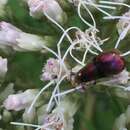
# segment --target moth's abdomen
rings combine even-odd
[[[86,82],[94,80],[105,77],[117,74],[121,72],[125,67],[125,60],[118,54],[120,53],[112,52],[105,52],[107,53],[103,53],[95,57],[92,62],[87,65],[80,70],[76,75],[75,78],[75,82],[79,83]]]
[[[123,58],[124,57],[122,57],[118,54],[114,52],[106,52],[108,53],[104,53],[96,57],[94,61],[93,62],[96,66],[96,68],[99,74],[103,75],[104,76],[117,74],[121,72],[125,67],[125,62]]]

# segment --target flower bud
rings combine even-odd
[[[126,123],[129,124],[130,122],[130,104],[127,108],[126,113],[125,111],[126,119]]]
[[[37,111],[38,120],[38,124],[42,124],[44,119],[47,114],[46,110],[47,106],[47,104],[40,106]]]
[[[127,108],[127,109],[124,114],[123,112],[116,120],[114,125],[113,130],[128,130],[127,127],[129,125],[130,121],[130,104]]]
[[[32,108],[30,112],[28,112],[28,108],[24,110],[26,111],[23,113],[23,122],[26,123],[30,123],[30,124],[35,122],[37,118],[36,113],[36,112],[35,108]]]
[[[1,93],[0,91],[0,105],[8,96],[9,95],[14,93],[14,87],[13,89],[14,85],[13,83],[9,83]]]
[[[7,59],[5,58],[0,57],[0,78],[3,79],[8,69],[7,66]]]
[[[14,46],[13,49],[17,51],[38,51],[43,49],[43,44],[44,46],[47,42],[39,36],[32,34],[22,32],[22,34],[21,32],[19,38],[16,39],[17,43],[17,46]]]
[[[10,112],[6,110],[4,110],[3,113],[2,119],[5,123],[9,123],[12,119],[12,117],[11,112]]]
[[[32,89],[28,89],[30,90],[26,90],[25,92],[17,94],[9,95],[7,99],[5,100],[3,106],[4,104],[4,107],[8,110],[12,110],[19,111],[23,109],[28,108],[35,97],[38,91],[39,90]]]
[[[126,117],[124,113],[122,114],[116,119],[113,130],[125,130],[126,124]],[[127,130],[127,129],[126,128],[126,130]]]
[[[60,1],[62,0],[57,0],[57,1],[61,6],[61,7],[67,11],[69,11],[71,8],[71,6],[69,2],[67,1],[69,0]]]
[[[30,15],[37,18],[41,17],[44,13],[44,12],[51,17],[51,18],[60,23],[64,23],[65,19],[64,19],[66,16],[59,4],[56,0],[43,0],[45,1],[41,0],[28,0],[28,4],[30,11]]]
[[[17,51],[36,51],[43,50],[44,46],[47,46],[45,45],[49,43],[48,42],[47,39],[43,39],[42,37],[32,34],[26,33],[17,28],[9,23],[5,22],[0,22],[0,47],[3,46],[8,46],[12,48]]]
[[[119,34],[121,34],[125,28],[126,29],[128,26],[129,24],[130,26],[130,9],[129,11],[123,14],[122,17],[127,17],[125,18],[121,18],[117,24],[117,29]],[[127,33],[130,33],[130,29],[129,29]],[[127,20],[127,18],[128,18],[128,19]]]
[[[0,120],[2,120],[2,115],[0,113]]]
[[[24,126],[16,126],[15,125],[14,130],[26,130]]]

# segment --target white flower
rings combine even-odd
[[[28,0],[28,4],[30,11],[30,15],[37,18],[37,17],[41,17],[42,16],[44,12],[48,15],[53,19],[58,22],[63,23],[64,23],[64,13],[58,2],[55,0]]]
[[[58,59],[51,58],[47,60],[47,62],[43,68],[41,78],[41,80],[45,81],[48,80],[56,79],[58,76],[60,72],[60,68],[59,70],[60,66],[60,63]],[[65,74],[65,71],[63,67],[61,65],[61,76]]]
[[[5,58],[0,57],[0,76],[2,79],[5,75],[8,69],[7,66],[7,59]]]
[[[17,94],[9,95],[8,97],[4,102],[4,107],[8,110],[12,110],[19,111],[23,109],[28,108],[35,97],[38,91],[34,89],[28,89],[30,90],[26,90],[25,92]]]

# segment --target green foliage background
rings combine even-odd
[[[94,88],[84,93],[76,94],[79,98],[80,107],[77,112],[75,116],[75,130],[112,130],[112,127],[115,120],[121,113],[125,111],[126,107],[129,102],[123,99],[117,97],[112,94],[109,88],[103,88],[103,90],[97,91]],[[48,58],[52,56],[50,53],[44,54],[39,53],[41,52],[28,52],[24,53],[18,52],[13,52],[5,53],[1,50],[0,54],[5,57],[8,57],[9,61],[8,67],[9,67],[8,73],[2,87],[10,82],[15,82],[15,90],[25,90],[31,88],[40,88],[45,84],[40,81],[40,76],[42,68]],[[55,50],[56,50],[55,46],[62,33],[58,28],[45,18],[39,19],[41,20],[34,19],[29,15],[29,11],[27,5],[20,0],[9,0],[8,4],[6,8],[6,17],[0,19],[11,23],[26,32],[37,34],[43,36],[48,35],[53,36],[55,40],[50,46]],[[95,18],[96,16],[97,25],[100,31],[99,35],[102,39],[110,37],[110,39],[103,47],[104,50],[112,49],[118,37],[118,34],[116,28],[116,22],[102,20],[102,15],[97,12],[94,12]],[[68,20],[64,27],[65,28],[72,26],[77,26],[84,30],[88,27],[80,20],[78,16],[75,8],[72,6],[65,10],[68,16]],[[129,36],[123,40],[120,46],[120,50],[123,52],[130,49],[130,40]],[[9,124],[5,124],[0,121],[0,127],[2,127],[6,130],[13,130],[14,128]],[[122,14],[126,9],[119,7],[118,12],[111,12],[114,14]],[[128,55],[126,58],[128,71],[130,69],[129,65],[130,63],[130,59]],[[67,44],[67,39],[64,40],[65,45]],[[14,117],[13,121],[16,121],[16,119]],[[63,50],[66,47],[62,46]]]

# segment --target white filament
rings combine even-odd
[[[56,54],[58,53],[56,53],[51,49],[44,45],[42,45],[42,47],[53,54],[58,58],[60,57]]]
[[[90,47],[90,44],[87,49],[86,47],[86,49],[83,56],[82,61],[83,64],[85,64],[86,57]]]
[[[81,14],[81,8],[82,2],[79,2],[78,7],[78,14],[80,18],[85,24],[91,28],[95,28],[93,29],[97,30],[96,27],[96,23],[94,18],[92,14],[88,8],[83,5],[84,6],[86,10],[89,14],[91,17],[93,21],[93,24],[95,25],[92,25],[83,18]]]
[[[71,89],[68,90],[60,93],[59,94],[55,94],[56,98],[58,96],[63,96],[76,91],[77,90],[83,89],[82,88],[82,86],[81,86]]]
[[[65,36],[70,30],[74,29],[79,31],[81,30],[77,27],[71,27],[67,29],[66,29],[60,39],[57,45],[58,50],[58,54],[59,54],[61,58],[61,52],[60,49],[61,51],[60,46]],[[73,42],[70,43],[73,44]]]
[[[10,124],[15,125],[21,126],[25,126],[36,127],[36,128],[41,126],[39,125],[37,125],[25,123],[15,122],[10,122]]]
[[[87,5],[86,7],[84,3],[82,3],[82,4],[85,9],[89,14],[93,22],[94,29],[97,30],[96,27],[96,22],[94,18],[94,17],[91,12],[87,7]]]
[[[78,63],[82,65],[83,67],[84,65],[85,64],[81,64],[83,63],[77,59],[77,58],[72,55],[71,51],[75,45],[79,43],[80,42],[75,42],[75,43],[69,46],[64,55],[62,59],[62,61],[64,61],[70,51],[70,53],[71,57]]]
[[[61,83],[67,76],[68,75],[64,75],[57,83],[52,93],[51,97],[47,106],[47,107],[46,111],[49,112],[50,110],[51,105],[55,94],[58,88]]]
[[[110,9],[115,10],[117,8],[113,6],[109,6],[96,4],[94,5],[100,8]],[[91,4],[90,3],[90,5],[91,5]]]
[[[129,55],[130,53],[130,51],[128,51],[120,55],[121,56],[123,57]]]
[[[51,81],[41,89],[34,99],[30,106],[28,110],[28,112],[29,114],[32,109],[34,105],[39,97],[43,92],[44,91],[53,84],[54,84],[54,81]]]
[[[102,18],[107,20],[108,19],[119,19],[130,20],[130,18],[125,16],[112,16],[108,17],[110,16],[106,16]]]
[[[130,8],[130,5],[124,3],[118,2],[116,2],[104,1],[103,2],[102,0],[98,2],[102,4],[107,4],[112,5],[110,4],[115,5],[120,5]]]

